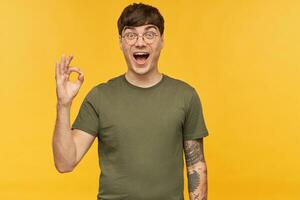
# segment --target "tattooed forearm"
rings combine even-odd
[[[200,183],[200,177],[199,172],[198,172],[195,170],[192,171],[194,172],[188,172],[188,186],[189,192],[194,192],[196,190]]]
[[[200,168],[196,168],[194,169],[189,169],[188,172],[188,188],[190,199],[191,200],[207,200],[207,171]]]
[[[190,198],[190,200],[207,200],[207,170],[203,152],[203,139],[201,138],[202,139],[192,140],[185,140],[184,143],[184,147],[188,177],[188,187]]]

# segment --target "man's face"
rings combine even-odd
[[[125,27],[122,32],[119,42],[120,42],[120,47],[123,52],[126,62],[130,70],[135,73],[140,74],[145,74],[153,70],[157,70],[157,65],[161,50],[163,47],[163,36],[161,36],[159,30],[156,26],[149,24],[141,26],[135,27]],[[137,34],[139,36],[136,38]]]

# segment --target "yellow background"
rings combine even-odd
[[[300,120],[299,65],[300,39],[300,0],[239,0],[166,1],[143,1],[158,7],[165,19],[165,44],[159,64],[160,71],[176,78],[186,81],[196,88],[201,98],[205,118],[210,134],[204,141],[205,155],[208,168],[208,199],[213,200],[277,200],[282,199],[295,200],[300,198],[300,162],[299,158]],[[1,132],[0,149],[1,156],[0,175],[0,199],[44,200],[49,199],[67,199],[80,200],[95,199],[98,189],[98,175],[97,140],[73,173],[59,174],[55,169],[52,155],[51,142],[56,114],[55,63],[63,53],[75,55],[71,65],[80,67],[85,74],[85,81],[73,103],[71,117],[71,123],[77,114],[81,101],[93,85],[125,72],[127,67],[118,43],[117,20],[124,7],[133,1],[67,0],[62,1],[40,0],[0,0],[0,12],[1,122]],[[186,176],[185,178],[185,197],[188,198]],[[72,80],[77,76],[72,73]]]

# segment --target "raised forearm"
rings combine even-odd
[[[190,200],[207,200],[207,192],[208,188],[207,179],[207,168],[205,163],[200,163],[195,166],[187,168],[188,186]]]
[[[76,161],[76,147],[73,139],[71,134],[70,125],[70,110],[71,106],[59,105],[61,104],[57,103],[57,114],[54,133],[53,136],[52,144],[54,160],[56,169],[61,173],[66,172],[72,171]]]

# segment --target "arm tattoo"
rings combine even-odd
[[[203,138],[199,138],[201,139],[193,140],[188,140],[184,141],[184,148],[186,161],[187,167],[189,167],[199,162],[205,162],[203,151]]]
[[[201,139],[185,140],[183,141],[185,156],[186,163],[188,176],[188,187],[190,198],[192,200],[207,200],[207,184],[206,165],[203,150],[203,138],[199,138]]]
[[[200,174],[195,170],[194,169],[192,173],[188,172],[189,182],[188,180],[188,185],[189,193],[192,192],[194,192],[199,185],[200,183]]]
[[[202,187],[204,186],[200,186],[200,174],[197,170],[193,170],[193,172],[188,171],[188,178],[189,176],[188,183],[188,190],[190,195],[190,199],[193,200],[207,200],[207,188],[205,192],[203,192],[204,190],[200,188],[201,192],[201,193],[199,192],[198,187]],[[206,179],[201,179],[202,181]],[[206,186],[205,186],[206,188],[208,187]]]

